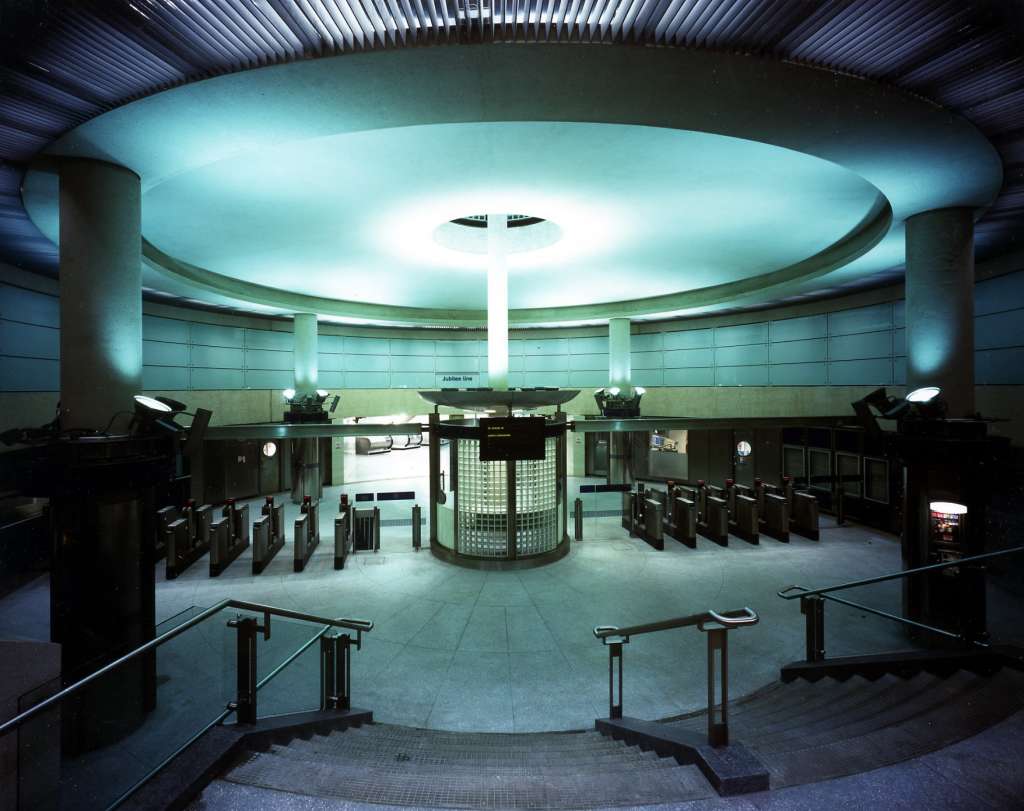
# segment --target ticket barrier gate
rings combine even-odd
[[[668,534],[673,538],[690,548],[696,548],[697,516],[696,502],[691,499],[682,497],[677,495],[672,501],[672,511]],[[677,493],[684,488],[676,488]]]
[[[334,521],[334,570],[340,570],[344,568],[351,546],[350,517],[351,513],[348,509],[338,515]]]
[[[248,504],[238,508],[233,499],[229,499],[222,510],[222,517],[211,525],[213,531],[211,535],[209,573],[211,577],[217,577],[246,549],[250,547],[249,509]]]
[[[753,493],[753,497],[756,499],[759,516],[763,516],[765,511],[764,499],[765,495],[765,486],[763,482],[759,477],[754,480]]]
[[[735,481],[732,479],[726,479],[724,483],[723,494],[721,497],[725,499],[727,503],[727,509],[731,520],[735,520],[735,497],[737,494],[735,488]]]
[[[267,496],[261,510],[261,516],[253,523],[253,547],[252,570],[253,576],[262,573],[285,544],[284,521],[284,505],[275,505],[273,496]]]
[[[697,532],[702,536],[722,546],[728,546],[728,539],[729,527],[727,503],[725,499],[709,494],[706,498],[706,516],[703,522],[698,523]]]
[[[212,505],[195,506],[191,500],[181,511],[181,517],[167,524],[164,530],[166,553],[166,579],[170,580],[175,578],[207,553],[210,549],[210,529],[212,518]]]
[[[730,532],[740,538],[752,544],[759,544],[759,519],[756,499],[750,496],[736,493],[734,497],[733,519],[729,525]]]
[[[155,536],[153,549],[154,553],[154,562],[163,559],[166,554],[166,544],[167,530],[171,523],[182,517],[177,507],[172,506],[168,506],[157,510],[156,519]]]
[[[646,498],[641,537],[651,546],[659,551],[664,550],[663,527],[663,518],[664,510],[662,501],[657,498]]]
[[[353,552],[362,550],[378,552],[380,547],[380,509],[376,506],[372,508],[352,508],[352,530]]]
[[[770,492],[765,492],[764,499],[764,519],[760,526],[762,533],[783,542],[789,542],[789,505],[787,499],[781,494]]]
[[[695,492],[698,516],[698,523],[705,522],[707,517],[707,498],[709,494],[705,480],[698,480]]]
[[[635,493],[628,491],[622,493],[622,516],[621,520],[622,528],[628,530],[631,536],[634,534],[635,520],[635,512],[634,505]]]
[[[793,494],[791,515],[789,526],[790,532],[815,541],[820,540],[819,519],[819,507],[816,497],[809,493],[798,491]]]
[[[311,496],[305,495],[300,508],[300,515],[296,520],[294,526],[294,571],[299,573],[303,571],[320,541],[318,517],[318,504],[312,501]]]
[[[786,475],[782,476],[780,489],[782,494],[786,499],[792,511],[794,496],[794,488],[793,477]]]

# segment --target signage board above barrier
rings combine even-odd
[[[545,419],[541,417],[502,417],[498,418],[483,418],[478,421],[481,429],[480,442],[480,461],[541,460],[545,458]]]

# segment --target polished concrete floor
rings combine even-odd
[[[330,617],[346,616],[372,619],[376,626],[353,657],[353,702],[372,709],[380,721],[439,729],[529,731],[585,728],[608,713],[608,652],[591,632],[597,624],[627,625],[712,609],[753,608],[761,617],[760,625],[731,633],[729,669],[731,694],[737,697],[777,678],[779,666],[803,656],[804,627],[798,604],[778,599],[776,591],[795,582],[814,587],[900,569],[898,543],[891,537],[857,526],[827,527],[820,543],[794,537],[789,545],[766,539],[757,547],[734,538],[726,549],[701,539],[695,551],[670,541],[662,553],[627,535],[615,517],[587,517],[583,536],[565,559],[535,570],[485,573],[456,567],[412,549],[410,526],[384,526],[381,552],[355,554],[344,571],[335,571],[328,531],[340,488],[349,493],[410,489],[425,504],[425,477],[380,479],[378,471],[418,473],[425,451],[346,459],[346,477],[373,480],[325,490],[321,520],[323,541],[304,573],[293,573],[290,542],[263,575],[252,577],[247,552],[217,579],[209,578],[203,560],[175,580],[157,583],[158,620],[232,596]],[[625,651],[625,708],[631,716],[660,718],[691,710],[706,701],[706,640],[692,628],[634,638]],[[879,619],[830,606],[828,649],[834,655],[905,647],[900,630]],[[319,680],[312,648],[261,692],[262,711],[285,711],[313,706]],[[261,672],[268,672],[315,629],[276,621]],[[228,632],[210,632],[208,641],[226,673],[233,671],[233,644]],[[898,610],[898,586],[890,583],[869,588],[860,596],[885,609]],[[383,517],[409,517],[410,502],[384,503]],[[618,504],[619,494],[608,494],[605,503],[587,502],[591,513]],[[224,689],[230,696],[231,678],[225,674]]]

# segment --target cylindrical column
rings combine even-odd
[[[631,396],[633,391],[631,380],[631,326],[629,318],[610,318],[609,323],[609,388],[618,388],[622,396],[627,397]],[[612,432],[609,436],[609,449],[608,480],[610,484],[628,484],[631,480],[629,469],[630,440],[628,433]]]
[[[624,396],[628,396],[632,394],[631,373],[631,345],[630,318],[611,318],[609,322],[609,386],[619,388]]]
[[[141,216],[139,176],[123,167],[101,161],[65,158],[60,165],[59,221],[61,420],[62,428],[104,429],[116,412],[132,409],[132,396],[142,391]]]
[[[488,357],[488,368],[489,386],[494,389],[503,391],[508,389],[508,282],[504,251],[504,242],[508,216],[502,214],[488,214],[487,229],[488,262],[487,279]]]
[[[316,314],[306,313],[295,313],[294,318],[294,387],[297,397],[301,398],[315,393],[318,386],[318,345],[317,318]]]
[[[939,386],[949,407],[949,416],[961,417],[974,413],[974,307],[973,211],[968,208],[951,208],[920,213],[906,220],[906,382],[908,390],[929,386]]]

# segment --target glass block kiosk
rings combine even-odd
[[[523,568],[547,563],[565,555],[569,548],[567,531],[566,435],[567,424],[560,410],[549,416],[512,416],[544,406],[561,406],[579,392],[562,390],[521,390],[499,391],[444,390],[419,393],[429,402],[466,411],[487,412],[489,416],[476,419],[454,418],[442,422],[436,408],[430,419],[430,540],[432,553],[447,561],[475,568],[490,569]]]

